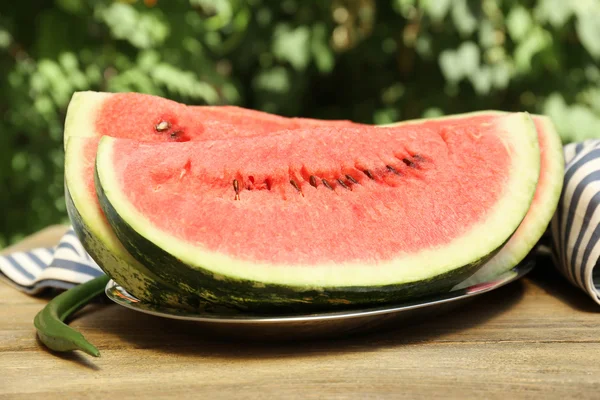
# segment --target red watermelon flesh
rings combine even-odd
[[[536,127],[540,151],[540,173],[535,194],[529,211],[519,228],[505,246],[472,277],[461,284],[460,288],[469,286],[492,279],[516,265],[523,260],[543,235],[551,219],[559,199],[562,188],[564,171],[564,163],[561,140],[548,116],[533,115],[532,118]],[[388,126],[393,127],[410,124],[419,124],[425,127],[434,128],[450,124],[476,124],[489,122],[499,115],[506,114],[501,112],[487,111],[475,113],[458,115],[428,120],[405,121]]]
[[[324,121],[305,118],[287,118],[267,113],[234,106],[189,106],[156,96],[134,93],[77,92],[70,103],[65,126],[65,137],[74,136],[99,136],[106,135],[114,137],[129,138],[146,141],[171,141],[182,142],[193,140],[218,139],[235,136],[260,136],[284,129],[298,129],[307,125],[348,126],[357,125],[349,121]]]
[[[538,140],[540,148],[540,174],[531,207],[516,232],[501,250],[471,277],[460,284],[458,288],[466,287],[490,280],[521,262],[535,246],[544,233],[553,215],[559,200],[563,185],[564,169],[564,159],[561,140],[552,122],[548,117],[540,116],[533,116],[534,121],[538,135]]]
[[[418,127],[341,129],[317,128],[287,132],[261,138],[158,145],[129,141],[115,141],[112,146],[112,167],[127,200],[158,229],[172,234],[175,238],[200,245],[211,251],[224,253],[236,258],[268,263],[316,265],[325,262],[371,261],[376,262],[393,259],[400,253],[408,254],[438,247],[466,234],[485,217],[501,197],[505,195],[512,153],[511,144],[497,136],[497,124],[468,122],[451,124],[425,123]],[[493,117],[485,121],[499,120]]]
[[[153,142],[182,142],[192,140],[222,139],[238,136],[264,136],[280,130],[299,129],[308,125],[315,126],[351,126],[360,125],[349,121],[337,120],[326,121],[307,118],[287,118],[267,113],[234,106],[189,106],[156,96],[134,93],[114,93],[80,92],[74,96],[73,113],[67,120],[80,120],[88,125],[79,128],[76,123],[67,124],[64,136],[94,136],[98,138],[85,143],[83,158],[89,161],[94,160],[98,141],[102,135]],[[93,178],[94,162],[87,162],[78,173],[87,177],[87,190],[91,193],[96,193]],[[163,122],[167,122],[168,129],[158,132],[157,128]],[[82,111],[78,102],[84,102],[84,108],[91,110],[91,114]],[[90,196],[97,205],[97,197]]]

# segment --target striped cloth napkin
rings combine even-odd
[[[50,248],[38,248],[28,251],[16,252],[0,257],[0,278],[23,292],[30,294],[37,294],[47,288],[68,289],[76,285],[87,281],[103,274],[102,270],[86,252],[72,229],[69,229],[62,237],[57,246]]]
[[[551,231],[553,255],[555,264],[564,276],[572,283],[586,292],[596,303],[600,305],[600,268],[597,268],[600,261],[600,140],[590,140],[583,142],[564,146],[565,166],[565,179],[560,201],[550,227]]]
[[[588,294],[596,303],[600,304],[600,268],[596,268],[600,260],[600,140],[591,140],[580,143],[564,146],[565,162],[565,182],[560,202],[550,227],[553,254],[556,266],[567,279]],[[28,294],[36,294],[46,288],[66,289],[101,275],[102,271],[86,252],[71,228],[62,238],[56,247],[35,249],[27,252],[19,252],[0,257],[0,278]]]

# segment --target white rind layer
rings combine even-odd
[[[66,149],[69,137],[74,136],[80,137],[101,136],[95,129],[95,125],[96,117],[101,107],[107,99],[114,95],[111,93],[88,91],[81,92],[75,92],[72,97],[68,107],[65,119],[64,136],[64,148]]]

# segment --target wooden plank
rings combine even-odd
[[[211,399],[228,398],[391,398],[598,398],[600,387],[600,363],[596,362],[600,349],[600,309],[579,290],[571,286],[549,267],[542,265],[527,278],[483,296],[455,311],[411,326],[394,326],[382,332],[338,339],[284,343],[260,343],[207,336],[198,324],[163,319],[134,312],[115,305],[97,304],[86,307],[71,324],[78,329],[101,350],[103,357],[95,359],[79,353],[51,354],[36,341],[32,319],[48,300],[25,295],[6,285],[0,285],[0,397],[13,398],[91,398],[104,397],[149,398],[203,397]]]

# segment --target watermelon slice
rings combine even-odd
[[[527,215],[513,236],[501,250],[471,277],[458,285],[456,289],[463,288],[488,281],[511,269],[523,260],[542,237],[556,209],[560,196],[563,184],[564,170],[564,160],[561,140],[551,120],[547,117],[534,115],[533,119],[536,126],[541,153],[540,158],[540,175],[533,202]],[[485,111],[441,117],[427,120],[419,120],[405,121],[380,127],[395,127],[408,124],[419,124],[423,127],[449,124],[482,123],[504,113],[499,111]]]
[[[564,158],[561,140],[552,122],[548,117],[534,115],[533,119],[536,126],[541,153],[540,158],[540,175],[532,204],[525,218],[513,236],[501,250],[471,277],[457,285],[457,289],[463,288],[488,281],[509,270],[525,259],[541,238],[546,230],[553,216],[559,201],[564,181]]]
[[[189,107],[158,97],[131,93],[125,94],[115,94],[92,92],[81,92],[75,94],[70,105],[65,130],[65,138],[85,135],[94,137],[102,134],[132,137],[134,132],[147,132],[145,140],[168,141],[180,139],[156,132],[156,125],[165,119],[162,115],[176,115],[178,120],[184,119],[182,110],[198,110],[201,121],[187,122],[186,128],[196,123],[208,126],[207,137],[215,137],[265,135],[283,127],[291,129],[309,125],[323,125],[352,126],[350,121],[324,121],[298,118],[288,119],[268,114],[231,106],[207,107]],[[71,186],[71,193],[67,190],[68,211],[75,228],[92,257],[98,261],[105,271],[142,300],[166,302],[164,294],[169,292],[148,270],[131,257],[116,238],[98,206],[91,177],[97,139],[88,144],[82,139],[74,139],[72,150],[67,152],[66,187]],[[511,268],[521,260],[536,242],[552,214],[561,189],[563,164],[559,140],[550,121],[544,117],[534,116],[542,152],[541,174],[533,205],[514,237],[498,254],[460,287],[487,280]],[[435,119],[447,123],[449,119],[464,123],[499,114],[495,110]],[[423,124],[423,120],[401,122],[401,124]],[[118,115],[120,121],[129,121],[126,125],[117,122],[113,115]],[[187,137],[195,140],[202,139],[203,128],[197,138]],[[82,216],[78,210],[77,202],[84,211]],[[175,296],[168,296],[176,302],[182,301]],[[151,125],[146,121],[159,121]],[[85,164],[86,168],[78,167]]]
[[[143,301],[196,309],[198,298],[183,296],[170,285],[166,284],[129,254],[115,236],[99,206],[93,180],[95,155],[99,138],[104,135],[160,142],[176,142],[233,136],[245,136],[264,135],[276,130],[297,128],[301,126],[326,124],[346,127],[353,123],[346,121],[323,121],[300,118],[291,119],[233,106],[203,106],[191,107],[159,97],[134,93],[75,92],[70,102],[65,123],[65,193],[68,214],[75,230],[85,249],[104,271],[136,297]]]
[[[119,240],[136,259],[170,285],[187,292],[241,307],[292,306],[330,307],[343,304],[373,304],[450,289],[482,264],[504,244],[522,221],[533,197],[539,173],[539,151],[535,126],[527,114],[518,113],[490,118],[481,123],[409,124],[393,128],[312,127],[261,137],[197,142],[156,144],[104,137],[99,144],[96,162],[97,189],[101,205]]]

